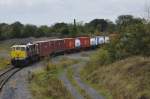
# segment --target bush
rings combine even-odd
[[[108,51],[109,50],[101,49],[97,52],[92,56],[91,55],[91,60],[92,60],[94,64],[98,64],[102,65],[110,63],[110,55]]]

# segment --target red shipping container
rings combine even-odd
[[[66,50],[75,49],[75,39],[73,38],[64,38],[65,46],[65,48]]]
[[[61,52],[65,50],[65,46],[64,39],[54,39],[50,41],[51,45],[51,49],[52,48],[54,53]]]
[[[50,39],[52,40],[44,41],[37,41],[36,44],[38,44],[39,53],[40,57],[44,57],[50,55],[50,54],[60,52],[65,50],[65,48],[64,39]]]
[[[86,48],[90,47],[90,37],[77,37],[80,39],[81,47],[82,48]]]
[[[48,54],[52,53],[52,51],[49,44],[49,41],[37,41],[36,44],[38,44],[39,54],[40,57],[44,57],[50,55]]]

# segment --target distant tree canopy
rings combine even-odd
[[[108,24],[108,22],[106,20],[102,19],[95,19],[93,20],[89,23],[87,23],[87,28],[88,26],[91,30],[91,32],[95,32],[95,31],[99,32],[103,32],[107,30]]]
[[[56,24],[52,26],[52,32],[57,33],[57,35],[69,35],[69,27],[67,23],[56,23]]]
[[[40,26],[36,26],[31,24],[27,24],[25,25],[19,22],[15,22],[11,24],[1,23],[0,24],[0,40],[8,39],[13,38],[17,38],[34,37],[53,36],[61,37],[70,36],[75,37],[73,36],[86,35],[90,35],[99,34],[103,32],[110,33],[114,33],[112,32],[119,33],[141,33],[150,32],[150,27],[149,29],[150,24],[145,21],[144,19],[140,18],[135,18],[134,16],[130,15],[120,15],[116,20],[116,22],[110,21],[112,20],[102,19],[95,19],[91,21],[88,23],[83,24],[82,22],[69,23],[57,23],[51,26],[45,26],[47,25]]]
[[[137,28],[144,25],[147,25],[143,22],[146,20],[139,18],[134,18],[133,16],[129,15],[122,15],[121,17],[120,15],[116,21],[117,28],[118,32],[142,32],[142,30],[139,30],[142,28]]]

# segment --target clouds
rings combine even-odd
[[[138,16],[143,16],[144,10],[144,2],[141,0],[129,0],[131,1],[125,0],[0,0],[0,22],[6,22],[10,23],[16,21],[20,21],[24,23],[30,23],[39,25],[43,24],[47,24],[49,25],[54,23],[57,22],[65,21],[66,22],[72,22],[74,18],[78,19],[80,21],[84,21],[86,22],[91,20],[95,18],[108,18],[112,20],[116,20],[115,19],[118,15],[125,14],[132,14]]]

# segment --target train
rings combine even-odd
[[[69,38],[65,38],[53,39],[45,40],[30,42],[26,44],[20,45],[13,45],[11,48],[11,64],[16,67],[23,67],[28,65],[32,63],[34,63],[45,57],[46,57],[59,53],[63,53],[77,51],[93,48],[96,48],[101,45],[109,42],[109,37],[107,36],[96,36],[94,37],[84,36],[82,37]]]

